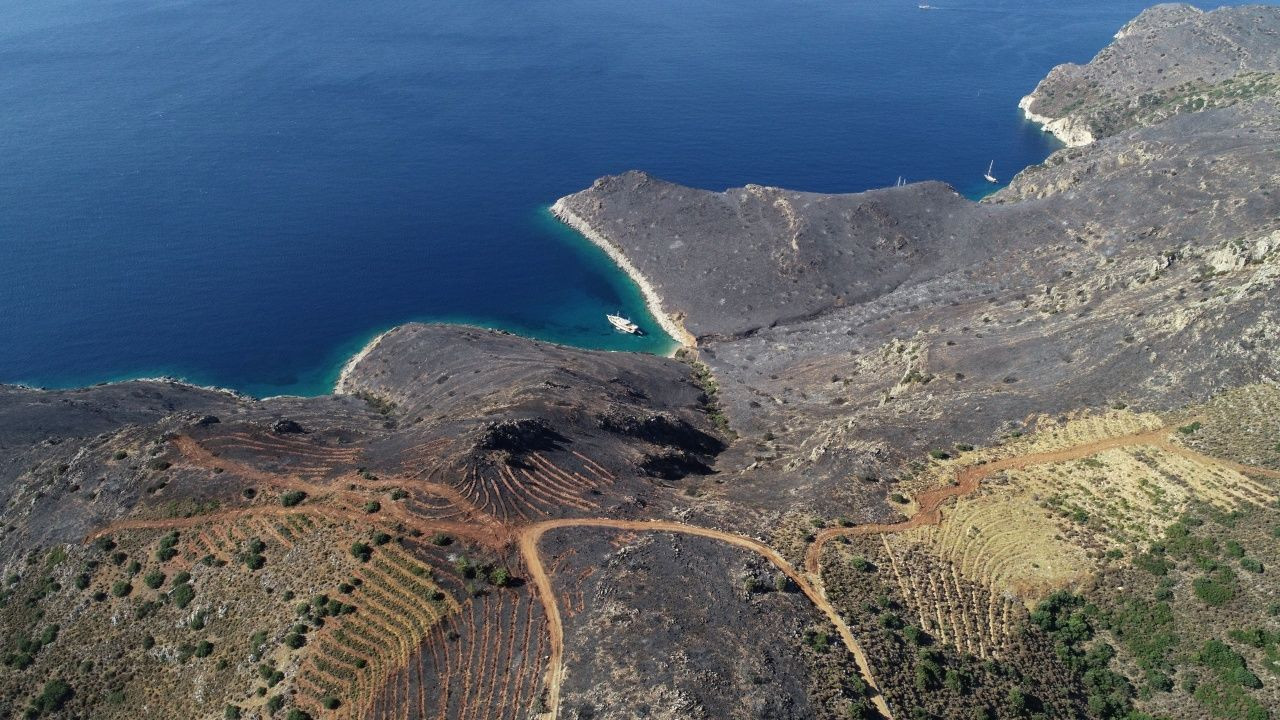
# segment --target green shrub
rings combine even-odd
[[[173,603],[180,609],[187,607],[194,598],[195,592],[191,585],[184,583],[176,586],[171,590],[169,596]]]
[[[372,500],[364,504],[363,508],[365,512],[370,514],[379,512],[381,508],[381,504],[377,500]]]
[[[1192,434],[1198,431],[1202,426],[1201,422],[1195,421],[1187,425],[1181,426],[1177,428],[1178,432],[1188,435]]]
[[[298,505],[306,499],[307,493],[300,490],[291,490],[281,495],[280,500],[281,505],[285,507],[292,507]]]
[[[158,589],[163,583],[166,576],[162,571],[157,569],[149,572],[144,576],[144,582],[146,586],[152,589]]]
[[[814,631],[810,630],[805,632],[805,643],[812,649],[818,652],[826,652],[830,645],[830,638],[829,634],[823,631]]]
[[[1174,564],[1161,555],[1148,552],[1136,556],[1133,561],[1135,566],[1157,576],[1166,576],[1170,570],[1174,567]]]
[[[373,550],[368,544],[361,542],[356,542],[351,545],[350,551],[352,556],[363,562],[368,562],[371,557]]]
[[[111,592],[116,597],[124,597],[128,595],[132,592],[132,585],[126,580],[119,580],[112,584]]]
[[[1019,687],[1011,687],[1006,694],[1005,702],[1005,706],[1008,712],[1016,716],[1025,713],[1028,708],[1028,701],[1025,693]]]
[[[1196,655],[1196,661],[1205,666],[1222,674],[1231,675],[1236,671],[1247,667],[1243,656],[1221,641],[1216,639],[1206,641]]]
[[[1205,604],[1216,607],[1224,605],[1234,598],[1234,589],[1229,585],[1209,577],[1201,577],[1193,581],[1193,589],[1196,596]]]
[[[142,620],[152,615],[161,608],[160,603],[153,601],[145,601],[138,606],[135,611],[135,619]]]
[[[214,645],[209,641],[205,640],[200,642],[195,648],[194,655],[199,658],[205,658],[212,654]]]
[[[44,713],[53,713],[61,710],[75,693],[69,684],[59,678],[46,682],[40,694],[33,701],[31,706],[37,716]]]

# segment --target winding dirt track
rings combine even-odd
[[[1168,430],[1163,428],[1144,432],[1106,438],[1092,442],[1051,451],[1009,457],[987,463],[964,466],[958,472],[955,483],[921,492],[915,498],[919,510],[908,519],[897,523],[869,523],[846,528],[830,528],[820,531],[806,551],[805,563],[806,573],[815,578],[819,578],[821,553],[825,543],[837,537],[902,532],[923,526],[940,524],[942,519],[941,507],[947,500],[970,494],[978,489],[982,479],[997,472],[1036,465],[1058,463],[1091,456],[1106,450],[1137,445],[1154,445],[1173,450],[1172,444],[1167,441]]]
[[[979,488],[982,479],[998,472],[1043,464],[1054,464],[1088,457],[1107,450],[1142,445],[1158,447],[1162,450],[1208,464],[1213,464],[1239,472],[1280,479],[1280,471],[1246,465],[1204,455],[1170,441],[1168,427],[1112,437],[1057,450],[1008,457],[982,464],[969,465],[960,469],[954,484],[921,492],[916,498],[918,511],[905,521],[889,524],[870,523],[847,528],[830,528],[819,532],[806,551],[805,564],[806,571],[820,586],[821,554],[824,544],[836,537],[900,532],[927,525],[939,525],[942,519],[941,506],[947,500],[972,493]]]
[[[546,720],[557,720],[564,669],[564,629],[554,589],[540,554],[539,543],[547,532],[570,527],[590,527],[629,531],[677,533],[712,539],[758,554],[784,573],[834,625],[871,691],[873,704],[886,719],[893,717],[874,678],[869,661],[841,615],[828,600],[821,579],[821,553],[825,544],[836,537],[900,532],[942,522],[941,506],[948,500],[975,492],[984,478],[1001,471],[1089,457],[1106,450],[1139,445],[1154,446],[1179,455],[1245,473],[1280,479],[1280,471],[1254,467],[1206,456],[1169,441],[1169,428],[1107,438],[1058,450],[1014,456],[959,468],[954,484],[923,491],[915,498],[919,510],[909,519],[896,523],[870,523],[847,528],[831,528],[820,531],[807,549],[803,574],[771,547],[746,536],[673,521],[596,518],[553,519],[514,527],[481,510],[453,487],[411,476],[373,482],[352,474],[330,484],[311,483],[291,475],[269,472],[213,454],[187,436],[175,441],[187,464],[207,468],[217,467],[250,480],[307,492],[312,499],[304,506],[290,508],[264,505],[215,512],[186,518],[121,520],[89,535],[88,541],[119,530],[181,528],[248,517],[281,516],[304,512],[367,524],[375,519],[359,508],[369,496],[343,489],[348,482],[366,488],[412,487],[440,496],[463,511],[463,521],[422,518],[396,503],[380,512],[380,519],[395,519],[406,526],[429,532],[448,532],[492,548],[509,548],[515,541],[543,607],[551,637],[545,684],[547,707]]]
[[[656,520],[629,521],[625,520],[575,518],[539,522],[524,528],[519,535],[519,547],[544,608],[551,637],[551,651],[548,664],[546,686],[550,720],[557,718],[563,670],[564,637],[563,626],[554,592],[538,549],[539,542],[546,532],[569,527],[593,527],[632,531],[680,533],[717,540],[755,553],[766,559],[792,580],[835,626],[842,640],[855,659],[861,673],[873,692],[872,701],[885,718],[892,717],[871,672],[869,662],[842,617],[821,592],[815,587],[774,549],[750,538],[708,528],[670,521]]]

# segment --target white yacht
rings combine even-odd
[[[988,170],[984,176],[987,181],[991,183],[998,184],[998,179],[992,174],[993,170],[994,161],[993,159],[989,165]]]
[[[641,334],[640,328],[628,319],[622,316],[613,314],[607,314],[606,317],[609,323],[617,330],[630,334]]]

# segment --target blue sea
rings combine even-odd
[[[921,11],[914,0],[627,0],[358,0],[10,0],[0,5],[0,376],[0,381],[64,387],[132,377],[168,375],[260,395],[326,393],[345,359],[379,331],[413,319],[473,323],[584,347],[666,353],[672,344],[646,312],[638,290],[595,248],[548,216],[547,205],[603,175],[638,168],[675,182],[716,189],[755,183],[826,192],[858,191],[906,180],[942,179],[975,198],[989,189],[981,178],[991,160],[1001,180],[1044,158],[1055,145],[1021,117],[1016,104],[1056,62],[1087,60],[1145,4],[1128,0],[935,0],[938,9]],[[638,339],[611,331],[602,315],[615,309],[631,314],[650,334]]]

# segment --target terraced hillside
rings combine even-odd
[[[869,655],[893,705],[930,708],[942,717],[959,717],[957,706],[980,713],[1007,705],[1010,680],[1028,704],[1053,717],[1087,714],[1108,717],[1144,710],[1166,712],[1173,716],[1265,717],[1276,696],[1262,680],[1205,680],[1188,661],[1213,643],[1245,642],[1255,648],[1253,663],[1276,677],[1270,614],[1278,587],[1261,560],[1272,548],[1262,537],[1280,534],[1280,470],[1235,462],[1252,434],[1280,435],[1266,409],[1280,398],[1280,387],[1255,386],[1233,393],[1233,402],[1253,401],[1252,410],[1224,415],[1221,401],[1164,419],[1117,411],[1062,422],[1046,421],[1031,435],[1005,439],[995,447],[959,452],[959,459],[935,460],[927,475],[948,484],[906,502],[916,512],[908,522],[823,529],[809,548],[809,564],[850,617],[859,617],[854,634],[868,639]],[[1240,437],[1207,455],[1189,447],[1202,432],[1205,438]],[[1227,616],[1201,623],[1190,619],[1228,607]],[[1074,611],[1072,630],[1062,626],[1063,608]],[[1206,520],[1222,528],[1204,534]],[[1185,681],[1175,689],[1173,679],[1181,672]]]

